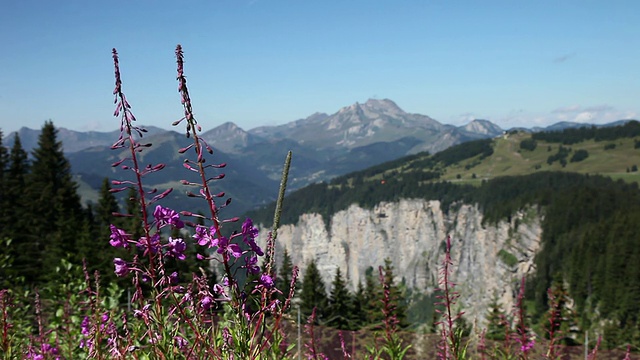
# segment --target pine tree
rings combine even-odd
[[[365,303],[363,307],[366,314],[366,325],[374,325],[378,326],[382,324],[383,316],[381,311],[382,303],[382,288],[379,283],[378,277],[373,274],[373,267],[369,267],[365,272],[364,297]]]
[[[135,188],[128,188],[126,200],[125,204],[126,213],[131,217],[128,217],[125,225],[125,229],[130,235],[131,233],[133,239],[138,240],[142,235],[142,216],[138,193]]]
[[[98,270],[102,275],[103,282],[112,281],[116,281],[116,277],[113,271],[113,258],[118,257],[121,249],[117,249],[111,246],[109,241],[111,233],[110,224],[120,228],[124,228],[125,222],[125,218],[115,216],[112,214],[120,212],[117,200],[111,190],[110,182],[108,178],[104,178],[100,188],[98,201],[95,207],[91,206],[90,214],[91,219],[88,219],[84,222],[92,229],[89,241],[77,245],[79,249],[87,260],[90,271]]]
[[[9,246],[5,246],[5,242],[8,238],[8,232],[6,227],[7,221],[7,214],[10,210],[10,204],[6,201],[7,181],[7,174],[9,159],[9,155],[7,150],[2,143],[3,137],[2,131],[0,128],[0,245],[3,249],[0,249],[0,288],[5,287],[7,284],[2,281],[13,277],[11,266],[13,259]]]
[[[397,320],[399,328],[405,328],[409,325],[406,318],[407,306],[406,301],[402,287],[394,282],[394,268],[391,259],[387,258],[383,261],[385,262],[383,269],[384,286],[389,288],[391,301],[395,306],[393,313]]]
[[[22,276],[29,283],[38,275],[38,269],[34,265],[40,255],[37,250],[33,245],[34,239],[31,229],[32,215],[28,212],[27,207],[28,201],[24,195],[26,191],[26,181],[30,168],[30,164],[28,159],[28,155],[22,146],[20,138],[16,132],[9,157],[9,165],[6,176],[6,189],[4,202],[11,204],[10,211],[5,212],[5,218],[3,221],[3,230],[8,238],[12,239],[11,248],[11,255],[13,259],[13,270]]]
[[[304,317],[309,317],[315,306],[316,310],[316,318],[318,322],[324,321],[328,302],[325,286],[321,277],[321,275],[317,267],[315,260],[312,260],[307,267],[304,274],[300,296],[300,308],[301,312]]]
[[[549,309],[543,317],[543,327],[545,330],[545,336],[548,340],[550,334],[553,333],[556,340],[559,340],[566,345],[575,345],[575,340],[579,332],[577,319],[578,317],[572,309],[571,305],[572,301],[560,275],[556,275],[550,289],[551,295],[549,298]],[[553,324],[551,320],[552,315],[554,319]]]
[[[278,297],[283,304],[286,298],[287,298],[291,288],[291,280],[293,269],[293,265],[292,260],[286,248],[284,248],[282,257],[281,268],[277,271],[276,286],[282,293]]]
[[[41,255],[41,263],[35,263],[36,267],[40,273],[37,280],[44,280],[42,275],[55,273],[55,267],[59,265],[60,257],[75,251],[75,242],[77,229],[81,225],[83,214],[79,196],[77,192],[77,184],[73,181],[70,164],[63,154],[62,145],[57,139],[57,131],[52,122],[48,120],[43,127],[38,142],[38,146],[33,152],[33,161],[31,171],[27,179],[28,190],[27,195],[29,202],[28,210],[33,219],[30,226],[33,237],[32,245]]]
[[[9,154],[7,148],[5,148],[2,141],[3,139],[3,134],[0,128],[0,239],[4,238],[8,234],[5,234],[5,229],[6,223],[7,213],[10,209],[10,204],[6,201],[7,183],[9,160]]]
[[[500,304],[499,305],[497,294],[494,295],[488,307],[489,312],[487,316],[488,325],[487,327],[487,331],[485,335],[486,339],[498,341],[502,341],[505,340],[509,324],[507,320],[506,315]]]
[[[326,325],[343,330],[350,330],[355,327],[350,318],[349,317],[352,312],[352,297],[347,288],[341,273],[340,268],[336,268],[336,272],[332,284],[332,289],[329,297],[326,320]]]
[[[358,330],[366,325],[367,325],[367,321],[366,304],[367,304],[365,288],[359,280],[358,286],[354,295],[352,298],[352,302],[351,307],[352,311],[350,314],[350,320],[354,326],[353,325],[353,330]]]

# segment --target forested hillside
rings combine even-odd
[[[318,183],[290,194],[286,199],[282,222],[295,224],[300,214],[312,212],[322,214],[326,222],[332,214],[354,204],[370,209],[382,201],[391,202],[404,198],[439,199],[445,208],[464,203],[475,203],[480,206],[488,223],[508,218],[517,211],[532,206],[538,208],[543,217],[543,234],[541,250],[536,257],[537,270],[528,283],[528,298],[535,306],[534,321],[543,322],[542,315],[547,309],[547,289],[560,278],[568,285],[569,296],[575,301],[581,329],[587,329],[603,319],[610,319],[605,328],[609,339],[618,339],[619,343],[630,342],[640,336],[640,267],[634,266],[640,262],[640,190],[636,182],[627,182],[600,175],[581,174],[565,171],[534,171],[528,175],[505,176],[470,183],[443,181],[443,175],[464,161],[477,162],[476,167],[490,160],[497,140],[480,140],[453,147],[433,156],[419,154],[337,178],[329,183]],[[567,130],[563,133],[528,136],[536,141],[563,141],[559,134],[570,134],[569,142],[575,148],[586,141],[638,142],[628,134],[639,125],[631,122],[623,126],[609,129]],[[249,214],[257,222],[269,224],[272,206]],[[581,142],[574,141],[580,133]]]
[[[135,235],[139,235],[140,216],[126,217],[115,217],[114,213],[140,214],[136,191],[129,191],[126,196],[125,207],[121,207],[111,191],[111,182],[104,178],[97,202],[85,205],[81,204],[77,183],[73,180],[69,162],[63,154],[57,131],[52,122],[46,122],[42,129],[37,146],[29,157],[17,135],[10,150],[0,144],[0,242],[2,246],[0,253],[0,287],[24,286],[29,287],[40,286],[58,279],[62,259],[79,266],[85,259],[89,273],[99,270],[101,281],[106,284],[117,280],[113,270],[113,258],[122,253],[109,244],[111,232],[109,226],[113,224]],[[181,269],[197,270],[194,260],[180,263]]]

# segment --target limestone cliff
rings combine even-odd
[[[469,320],[484,318],[487,307],[494,293],[498,295],[502,304],[508,309],[512,306],[520,278],[533,270],[533,257],[539,247],[541,234],[540,218],[534,208],[521,212],[496,224],[482,224],[483,215],[475,205],[463,205],[454,207],[447,212],[443,211],[439,201],[415,200],[403,200],[393,203],[380,203],[371,211],[354,205],[333,215],[327,227],[321,216],[316,214],[301,215],[297,224],[283,226],[278,230],[277,255],[286,247],[292,256],[293,263],[299,266],[303,275],[307,263],[312,259],[316,260],[326,285],[330,286],[337,267],[344,273],[351,290],[356,289],[359,280],[364,282],[365,271],[369,267],[376,268],[384,263],[385,257],[392,259],[398,281],[404,280],[409,287],[430,293],[437,287],[437,273],[443,258],[443,242],[449,234],[452,239],[452,256],[454,264],[453,281],[457,283],[457,289],[461,294],[460,302]]]

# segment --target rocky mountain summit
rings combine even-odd
[[[317,113],[305,118],[285,125],[255,128],[249,132],[265,138],[283,138],[296,139],[299,143],[322,150],[335,149],[352,149],[380,142],[392,142],[407,137],[416,138],[420,142],[406,152],[411,153],[425,151],[436,152],[463,141],[479,138],[497,136],[503,132],[496,124],[486,127],[479,125],[468,129],[442,124],[426,115],[406,113],[395,103],[388,99],[379,100],[375,99],[370,99],[363,103],[356,103],[342,108],[337,112],[331,115]]]

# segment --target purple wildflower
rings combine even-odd
[[[255,275],[259,273],[260,272],[260,268],[257,264],[258,260],[257,256],[253,256],[249,257],[245,257],[246,267],[248,275],[249,274]]]
[[[171,209],[162,207],[163,206],[158,205],[155,210],[153,214],[157,222],[159,227],[162,227],[166,225],[171,225],[176,228],[180,229],[184,227],[184,223],[179,219],[179,213]]]
[[[230,243],[229,239],[223,236],[218,239],[218,247],[217,252],[220,254],[227,252],[236,258],[238,258],[241,256],[242,252],[240,248],[237,244],[233,243]]]
[[[218,245],[218,240],[214,236],[217,230],[213,226],[208,229],[205,227],[197,224],[193,238],[197,241],[199,245],[203,246],[207,246],[210,248]]]
[[[169,243],[167,244],[168,252],[168,256],[174,257],[180,260],[186,260],[186,255],[184,254],[186,250],[186,244],[183,239],[177,238],[175,239],[169,236]]]
[[[174,271],[173,273],[169,275],[169,279],[170,283],[174,285],[178,283],[179,281],[179,277],[178,273]]]
[[[110,238],[110,243],[112,247],[118,247],[129,248],[130,234],[128,234],[123,230],[118,228],[112,224],[110,226],[111,233]]]
[[[262,274],[260,278],[260,283],[268,289],[272,288],[274,286],[274,282],[272,277],[270,275],[266,274]]]
[[[254,228],[251,218],[247,218],[242,225],[242,233],[244,241],[246,242],[248,238],[255,239],[258,235],[258,230],[255,226]]]
[[[150,252],[154,254],[157,253],[159,247],[160,241],[160,234],[154,234],[149,241],[146,237],[141,237],[140,240],[137,245],[138,248],[143,251],[143,256],[147,256]]]
[[[253,251],[259,256],[264,256],[263,250],[259,247],[255,241],[255,239],[258,235],[258,228],[254,227],[251,219],[247,218],[242,225],[242,234],[243,240],[246,244],[250,246],[252,251]]]
[[[526,354],[527,353],[534,347],[535,343],[535,341],[533,340],[531,340],[521,346],[521,352]]]
[[[115,269],[115,273],[118,277],[122,277],[127,275],[128,274],[130,270],[127,263],[123,260],[120,258],[114,258],[113,263],[114,261]]]
[[[214,284],[213,287],[213,292],[217,294],[224,295],[225,295],[225,291],[223,286],[219,284]]]
[[[81,323],[81,334],[87,336],[90,334],[89,330],[90,320],[88,316],[87,317],[86,315]]]
[[[201,307],[205,310],[209,310],[211,307],[213,302],[213,298],[212,297],[207,295],[206,297],[205,295],[201,302]]]

